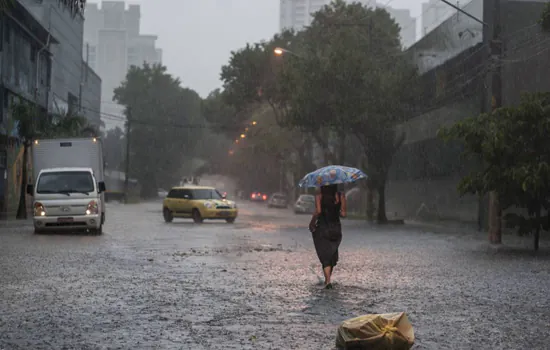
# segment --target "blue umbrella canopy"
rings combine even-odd
[[[331,165],[316,170],[304,176],[298,185],[301,187],[319,187],[329,185],[351,183],[361,179],[366,179],[367,175],[359,169],[350,167],[335,165]]]

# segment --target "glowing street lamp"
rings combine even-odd
[[[234,153],[234,151],[233,150],[229,150],[229,155],[233,155]]]
[[[236,138],[235,143],[238,144],[239,142],[238,138],[237,140]]]
[[[258,122],[254,121],[253,120],[252,125],[256,125],[257,123]]]
[[[245,134],[241,134],[240,137],[242,139],[246,138],[246,135]]]
[[[285,54],[290,54],[299,58],[301,58],[303,57],[299,55],[294,52],[284,48],[278,47],[276,47],[273,52],[277,56],[281,56]]]

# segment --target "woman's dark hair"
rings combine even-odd
[[[338,190],[338,186],[336,184],[332,184],[334,185],[321,186],[321,194],[324,196],[330,196],[335,197]]]

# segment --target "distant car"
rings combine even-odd
[[[168,195],[168,192],[166,190],[162,189],[158,189],[158,197],[163,199],[164,198]]]
[[[174,218],[192,218],[195,223],[202,223],[204,219],[223,220],[229,223],[233,223],[236,219],[238,215],[238,210],[235,202],[224,199],[222,195],[213,187],[188,185],[183,187],[175,187],[171,189],[168,195],[163,202],[163,215],[164,219],[167,223],[172,222]]]
[[[299,197],[295,203],[294,208],[294,212],[297,214],[310,214],[314,213],[315,209],[315,196],[311,195],[304,194],[299,196]]]
[[[268,203],[268,207],[271,208],[287,208],[288,206],[288,200],[287,196],[283,193],[275,193],[269,198]]]
[[[250,200],[252,201],[263,202],[267,201],[268,197],[269,196],[265,193],[259,192],[252,192],[250,195]]]

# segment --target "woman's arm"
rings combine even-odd
[[[317,218],[320,216],[321,212],[321,195],[316,195],[315,206],[315,210],[313,214],[309,225],[309,229],[311,233],[314,233],[316,230]]]
[[[341,207],[340,216],[342,217],[346,217],[347,215],[347,203],[345,195],[342,193],[340,193]]]
[[[319,194],[317,194],[315,198],[315,211],[314,215],[317,216],[319,216],[321,213],[322,212],[321,207],[321,195]]]

